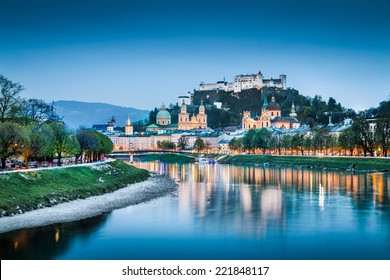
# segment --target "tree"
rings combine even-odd
[[[334,155],[334,150],[337,149],[338,145],[338,136],[336,135],[331,134],[327,134],[325,138],[325,141],[326,155],[328,155],[328,150],[331,150],[331,154]]]
[[[98,152],[101,148],[99,139],[97,135],[96,136],[95,131],[86,129],[82,129],[77,132],[76,136],[80,146],[80,153],[81,157],[84,153],[84,160],[87,161],[92,162],[94,153],[98,153]]]
[[[304,134],[300,133],[295,133],[297,134],[294,134],[291,140],[291,147],[296,150],[297,154],[298,154],[300,150],[302,156],[304,152]]]
[[[54,122],[49,124],[52,132],[53,138],[54,149],[57,154],[58,158],[58,165],[61,165],[61,161],[64,151],[66,151],[67,147],[67,142],[69,138],[70,133],[67,127],[62,123],[56,122]]]
[[[235,138],[231,139],[228,145],[230,150],[237,150],[242,148],[242,145],[241,140],[234,137]]]
[[[61,118],[56,114],[53,106],[39,99],[31,99],[25,100],[24,98],[19,104],[18,114],[25,124],[31,123],[37,123],[58,121]]]
[[[22,149],[22,153],[24,160],[25,165],[27,168],[30,157],[37,159],[40,157],[44,157],[50,155],[53,149],[54,149],[53,144],[53,135],[51,130],[49,126],[45,124],[40,125],[37,124],[33,125],[28,125],[24,127],[25,140]]]
[[[160,148],[164,150],[172,150],[176,148],[176,146],[173,142],[165,140],[164,140],[160,142]]]
[[[96,131],[93,131],[98,138],[100,143],[99,148],[98,150],[94,151],[94,160],[100,160],[102,157],[103,156],[112,152],[113,150],[113,144],[109,137],[108,137],[105,135]]]
[[[188,145],[188,137],[182,135],[178,140],[177,147],[181,150],[185,149]]]
[[[266,150],[269,146],[269,142],[272,136],[271,132],[266,129],[267,128],[262,128],[260,129],[256,129],[256,130],[251,142],[251,147],[254,149],[258,148],[262,150],[263,154],[265,154]]]
[[[326,134],[324,129],[320,129],[320,130],[315,131],[313,135],[313,144],[314,154],[316,155],[317,150],[321,151],[320,152],[324,149],[325,145],[325,136]]]
[[[285,134],[282,138],[282,145],[285,150],[285,155],[287,150],[291,150],[292,146],[291,143],[292,145],[292,136],[288,134]]]
[[[204,142],[201,138],[197,138],[195,141],[194,146],[193,148],[199,153],[201,151],[205,149],[205,145]]]
[[[281,150],[283,146],[282,145],[282,134],[279,132],[275,132],[277,133],[274,133],[269,142],[269,147],[273,149],[277,149],[279,155],[281,155]]]
[[[381,147],[382,151],[382,154],[386,157],[387,157],[388,151],[390,148],[390,100],[388,101],[381,102],[378,111],[378,116],[375,131],[375,137],[377,144]]]
[[[244,150],[249,150],[249,154],[251,152],[252,146],[252,140],[256,132],[255,129],[251,129],[246,132],[247,133],[243,136],[242,141],[242,146]]]
[[[75,164],[77,164],[78,159],[82,153],[80,145],[77,139],[77,134],[72,133],[69,137],[68,141],[66,143],[65,148],[65,152],[70,155],[74,155],[75,157]]]
[[[308,135],[304,137],[303,147],[307,150],[308,155],[310,155],[310,152],[312,148],[312,142],[313,142],[311,137],[312,136]]]
[[[0,154],[2,169],[6,168],[6,161],[9,157],[20,154],[22,152],[22,148],[25,140],[23,133],[23,129],[20,125],[13,123],[7,122],[3,122],[5,123],[0,123]]]
[[[18,105],[20,101],[20,100],[19,96],[20,92],[24,90],[23,86],[18,83],[14,83],[6,78],[5,76],[1,75],[0,76],[0,122],[4,122],[7,118],[9,118],[12,112]]]
[[[374,133],[370,128],[370,126],[363,114],[356,119],[355,120],[352,125],[351,128],[354,134],[355,143],[359,148],[363,149],[364,156],[366,157],[369,152],[372,156],[373,154],[375,142],[375,138]]]
[[[355,136],[353,131],[351,127],[350,127],[346,129],[340,134],[340,135],[338,139],[338,144],[342,149],[350,151],[349,152],[351,157],[352,155],[356,145]],[[345,155],[347,154],[345,151]]]

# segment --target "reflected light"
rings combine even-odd
[[[56,229],[55,236],[55,242],[58,242],[60,238],[60,233],[59,229]]]
[[[324,187],[323,189],[321,182],[319,185],[319,204],[320,210],[324,210]]]

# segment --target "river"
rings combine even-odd
[[[359,173],[319,170],[221,165],[167,164],[156,162],[135,162],[137,166],[159,173],[167,174],[179,182],[179,187],[176,193],[144,203],[113,211],[104,215],[82,221],[14,231],[0,235],[0,259],[190,259],[390,259],[390,175],[378,173]]]

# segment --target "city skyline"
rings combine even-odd
[[[389,19],[387,15],[390,5],[386,0],[365,1],[335,0],[323,2],[299,1],[292,4],[286,0],[271,3],[264,1],[192,1],[184,3],[177,1],[149,1],[145,3],[121,0],[113,1],[57,1],[53,3],[47,0],[26,1],[22,0],[12,1],[4,0],[0,13],[0,20],[4,34],[0,40],[0,73],[15,82],[21,83],[26,89],[21,95],[49,100],[74,100],[92,102],[101,102],[143,109],[151,109],[163,103],[176,103],[178,96],[198,88],[200,82],[215,82],[224,78],[230,82],[235,75],[262,72],[264,76],[276,78],[282,73],[287,74],[287,86],[299,90],[301,94],[309,96],[320,95],[326,100],[332,96],[345,107],[361,110],[376,106],[382,101],[388,99],[390,90],[390,52]]]

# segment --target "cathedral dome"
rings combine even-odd
[[[272,102],[267,106],[268,111],[269,110],[281,110],[281,108],[279,104],[275,102],[276,103]]]
[[[160,111],[157,114],[156,118],[159,119],[171,119],[171,115],[166,109],[165,105],[164,104],[160,107]]]
[[[273,96],[270,103],[265,107],[269,110],[281,110],[281,108],[279,104],[275,101],[275,97]]]
[[[157,119],[162,118],[167,118],[171,119],[171,115],[168,111],[164,110],[162,110],[158,112],[156,117]]]

